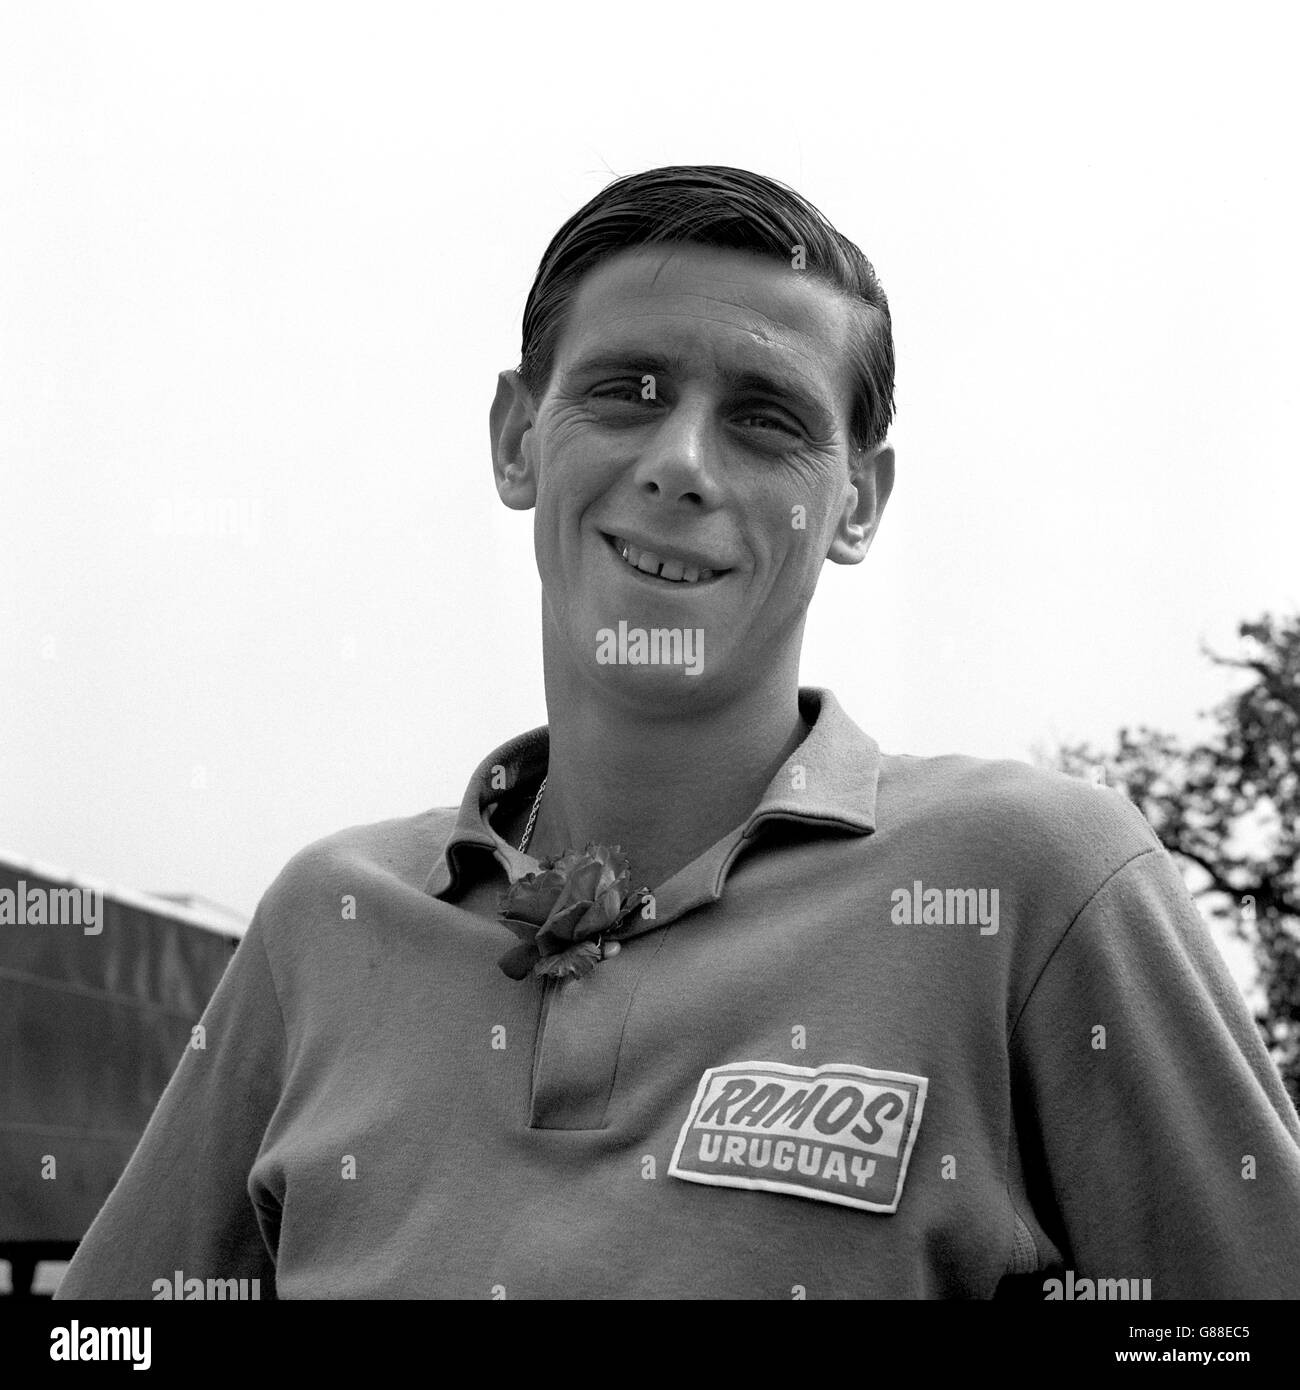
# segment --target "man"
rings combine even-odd
[[[459,807],[345,831],[299,853],[268,892],[204,1018],[205,1047],[187,1052],[124,1176],[74,1259],[59,1296],[177,1297],[191,1280],[257,1278],[262,1297],[991,1297],[1017,1287],[1130,1289],[1136,1298],[1278,1296],[1300,1293],[1300,1125],[1174,867],[1139,814],[1115,793],[1008,762],[884,756],[827,692],[797,685],[803,622],[823,563],[864,559],[893,487],[893,354],[888,304],[866,259],[793,191],[740,169],[666,168],[616,181],[568,221],[548,247],[525,311],[522,365],[501,375],[490,419],[496,485],[506,506],[534,510],[549,725],[486,755]]]

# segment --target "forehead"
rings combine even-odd
[[[583,279],[571,303],[554,361],[557,374],[597,354],[644,352],[681,361],[692,371],[787,373],[828,393],[836,401],[844,401],[848,383],[848,346],[856,325],[856,312],[850,299],[818,279],[769,257],[689,245],[638,248],[601,263]]]

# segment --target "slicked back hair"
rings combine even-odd
[[[850,349],[855,387],[850,423],[851,442],[856,449],[870,449],[884,441],[894,413],[894,354],[891,317],[886,296],[871,265],[859,248],[836,230],[819,210],[788,186],[754,172],[723,166],[699,165],[660,167],[614,180],[564,223],[547,247],[525,305],[520,376],[535,400],[540,400],[548,384],[570,304],[583,278],[605,259],[637,247],[683,243],[758,254],[793,267],[797,248],[803,248],[803,270],[857,302],[862,326]]]

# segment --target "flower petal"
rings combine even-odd
[[[578,865],[590,857],[585,851],[571,849],[566,851],[551,862],[554,868],[561,873],[563,877],[567,877]]]
[[[579,941],[593,937],[609,929],[617,917],[620,905],[620,900],[617,888],[611,886],[598,900],[590,905],[581,918],[572,928],[572,940]]]
[[[584,856],[583,860],[574,866],[568,875],[562,894],[555,907],[565,906],[574,902],[589,902],[593,901],[599,889],[604,871],[604,866],[600,860]]]
[[[543,925],[563,893],[566,879],[564,874],[554,868],[541,873],[530,873],[511,883],[502,900],[501,910],[504,914],[532,922],[538,926]]]
[[[562,952],[544,957],[532,967],[535,974],[563,979],[568,977],[583,978],[591,973],[600,958],[600,951],[594,942],[582,942]]]
[[[538,934],[538,944],[544,953],[548,954],[565,948],[574,941],[574,929],[590,909],[590,904],[586,902],[577,902],[557,911],[548,921]]]
[[[503,915],[498,920],[523,941],[531,943],[535,940],[540,929],[535,923],[524,921]]]
[[[629,894],[618,913],[610,930],[620,930],[627,926],[630,918],[641,911],[644,905],[652,896],[647,888],[642,887]]]
[[[498,963],[500,968],[509,978],[517,980],[525,979],[533,969],[539,958],[539,951],[533,943],[521,943],[510,948],[500,959]]]

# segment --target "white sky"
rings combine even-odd
[[[804,645],[804,683],[827,684],[888,751],[1021,757],[1061,737],[1105,741],[1122,722],[1188,731],[1227,686],[1197,651],[1202,639],[1229,649],[1238,619],[1300,606],[1297,356],[1296,35],[1283,5],[786,5],[334,6],[9,4],[0,32],[0,846],[141,889],[195,890],[248,912],[292,852],[339,827],[459,801],[471,769],[493,745],[545,719],[530,518],[501,508],[490,481],[486,418],[497,370],[517,364],[521,307],[547,239],[614,174],[685,161],[742,165],[790,181],[865,249],[890,295],[899,357],[898,483],[875,550],[860,568],[827,566]]]

